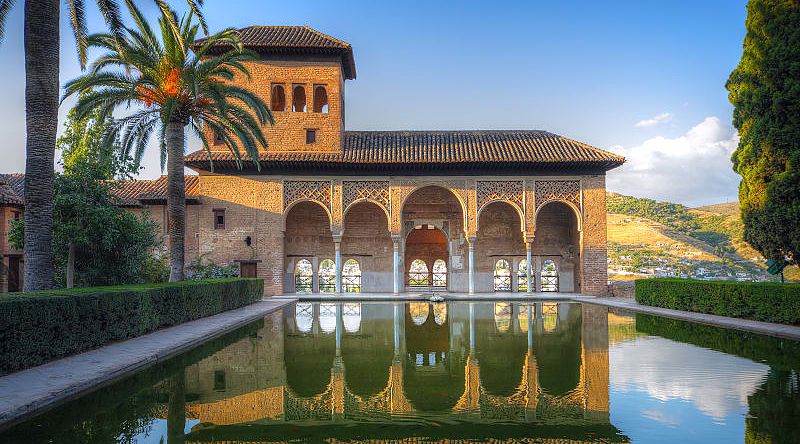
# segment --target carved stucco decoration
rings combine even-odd
[[[477,183],[477,188],[476,192],[477,198],[477,207],[478,213],[487,204],[496,201],[503,201],[508,202],[514,205],[522,212],[524,212],[523,195],[523,180],[493,181],[479,181]]]
[[[343,181],[343,209],[347,208],[354,202],[365,199],[379,204],[388,212],[390,208],[390,192],[389,181],[373,180],[366,180],[362,181]]]
[[[545,204],[552,201],[562,201],[572,204],[576,209],[581,210],[580,191],[580,181],[576,180],[537,180],[535,183],[535,189],[534,191],[536,210],[537,211]]]
[[[283,190],[284,212],[293,204],[298,201],[305,200],[311,200],[319,202],[330,211],[332,199],[331,194],[331,183],[328,181],[315,181],[293,180],[286,180],[283,185]]]

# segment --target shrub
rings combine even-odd
[[[777,323],[800,325],[800,284],[762,283],[715,281],[704,281],[669,278],[637,280],[635,286],[636,301],[641,304],[666,308]]]
[[[263,281],[258,279],[221,279],[216,280],[134,285],[110,287],[83,288],[12,294],[0,298],[0,374],[38,365],[56,358],[83,351],[114,341],[136,337],[163,327],[171,326],[247,305],[261,299],[263,292]]]
[[[187,279],[192,280],[202,280],[239,277],[240,273],[239,267],[235,263],[224,264],[220,265],[212,262],[205,262],[201,260],[194,260],[187,268]]]

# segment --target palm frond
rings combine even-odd
[[[14,6],[15,0],[0,0],[0,43],[5,35],[5,26],[6,22],[10,9]]]
[[[85,13],[85,6],[83,0],[70,0],[68,4],[71,26],[76,43],[80,65],[83,70],[86,67],[88,43],[87,36],[88,34]]]

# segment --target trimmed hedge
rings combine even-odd
[[[772,282],[764,283],[715,281],[704,281],[672,278],[638,279],[635,284],[635,297],[638,304],[688,311],[777,323],[800,325],[800,284],[784,284]]]
[[[158,329],[197,319],[250,304],[260,299],[263,293],[263,280],[242,278],[168,283],[70,289],[11,294],[0,297],[0,374],[38,365],[57,358],[94,348],[110,342],[136,337]]]

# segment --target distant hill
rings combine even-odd
[[[732,202],[693,208],[670,202],[658,202],[651,199],[637,198],[609,192],[607,196],[608,215],[609,279],[633,279],[656,276],[678,276],[698,278],[747,281],[752,280],[764,281],[779,279],[767,273],[763,257],[743,240],[743,227],[739,214],[738,202]],[[800,280],[800,271],[796,266],[786,270],[787,279]]]

